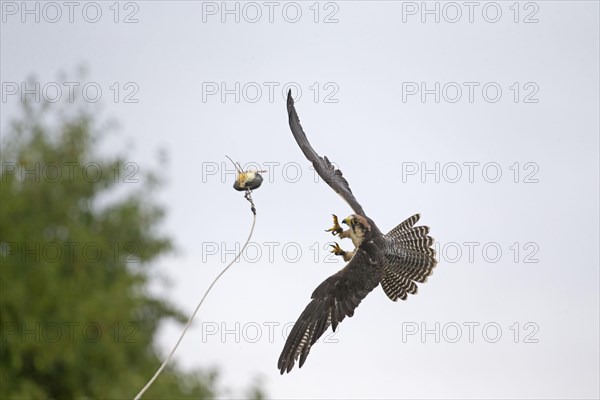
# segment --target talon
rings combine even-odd
[[[331,228],[326,230],[326,232],[332,232],[332,235],[338,235],[343,232],[343,229],[340,227],[337,216],[334,214],[332,214],[333,218],[333,224],[334,224]]]
[[[346,252],[342,249],[341,248],[337,242],[333,242],[335,243],[333,245],[329,245],[333,248],[329,251],[334,254],[340,256],[342,256],[346,254]]]

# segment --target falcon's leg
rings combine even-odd
[[[335,254],[335,255],[342,256],[345,262],[346,261],[347,262],[351,260],[355,253],[355,251],[345,251],[340,247],[338,243],[333,244],[335,245],[330,245],[332,248],[331,252]]]
[[[328,232],[332,232],[333,235],[337,235],[341,238],[350,238],[350,229],[348,229],[344,231],[342,227],[339,225],[338,218],[334,213],[333,216],[333,223],[334,225],[330,228],[325,231]]]

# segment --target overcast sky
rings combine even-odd
[[[128,160],[142,171],[158,167],[169,180],[158,200],[168,208],[163,230],[174,237],[178,251],[156,264],[156,272],[171,279],[171,286],[154,288],[187,312],[192,311],[208,285],[246,238],[252,218],[243,196],[231,188],[234,176],[225,156],[268,170],[262,187],[253,194],[259,214],[252,246],[215,287],[175,356],[184,367],[219,367],[223,383],[237,393],[259,376],[270,398],[598,398],[599,394],[599,7],[596,1],[474,2],[259,2],[139,1],[131,2],[26,3],[2,2],[1,50],[2,130],[19,108],[26,78],[35,74],[41,98],[65,100],[71,88],[99,110],[100,119],[115,118],[121,125],[102,145],[103,152],[128,153]],[[320,282],[344,266],[342,261],[327,256],[332,212],[343,218],[352,211],[308,166],[287,125],[285,91],[291,87],[297,99],[297,110],[309,139],[320,154],[326,155],[340,167],[368,215],[386,232],[417,211],[437,241],[440,261],[431,279],[405,302],[393,303],[377,287],[334,335],[328,334],[313,348],[303,368],[280,377],[276,364],[287,332]],[[166,355],[181,329],[171,324],[161,331],[160,344]],[[88,69],[84,80],[76,77],[80,65]],[[60,71],[68,72],[70,79],[59,78]]]

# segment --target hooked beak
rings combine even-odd
[[[350,223],[349,219],[347,216],[343,221],[342,219],[342,223],[348,225],[349,227]]]

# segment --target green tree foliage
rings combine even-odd
[[[129,174],[135,166],[128,165],[123,156],[102,156],[95,151],[99,135],[98,124],[93,114],[71,105],[24,104],[22,116],[12,122],[3,138],[0,201],[0,320],[2,337],[0,344],[0,398],[107,399],[132,398],[157,369],[161,361],[154,342],[159,324],[170,317],[182,322],[183,316],[164,300],[150,294],[147,289],[150,269],[158,257],[172,249],[172,242],[157,229],[165,211],[152,201],[152,194],[158,187],[156,174]],[[216,395],[215,373],[183,372],[174,366],[164,372],[145,395],[146,399],[212,398]],[[134,184],[124,184],[128,176]]]

